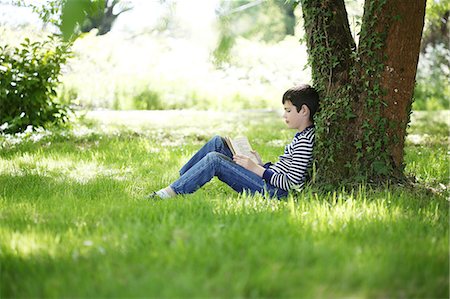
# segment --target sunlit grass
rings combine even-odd
[[[178,175],[177,170],[213,134],[246,134],[267,160],[275,160],[293,132],[286,129],[276,112],[248,113],[248,119],[240,120],[238,114],[201,112],[167,112],[139,112],[91,114],[83,121],[68,129],[5,137],[0,137],[0,219],[1,297],[299,297],[384,297],[435,298],[448,297],[449,261],[448,148],[446,130],[433,126],[430,133],[424,124],[434,119],[440,127],[446,126],[432,114],[422,114],[411,126],[411,134],[430,137],[415,144],[408,138],[406,152],[407,172],[417,177],[417,188],[393,186],[373,189],[367,186],[325,193],[309,188],[295,198],[279,201],[237,194],[216,179],[196,193],[169,201],[149,202],[143,196],[172,182]]]
[[[416,177],[419,183],[442,190],[449,191],[450,185],[450,111],[440,111],[431,113],[427,112],[414,112],[412,116],[412,124],[408,131],[409,133],[406,142],[405,158],[406,164],[406,172]]]

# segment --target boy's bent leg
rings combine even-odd
[[[210,152],[205,155],[201,160],[196,163],[182,174],[179,179],[172,184],[170,186],[175,193],[180,194],[187,194],[195,192],[197,190],[212,179],[216,175],[216,171],[218,167],[222,160],[229,163],[233,163],[229,157],[217,152]]]
[[[233,162],[229,164],[222,164],[218,170],[217,175],[218,179],[230,186],[231,188],[240,193],[245,191],[253,194],[258,192],[259,193],[264,193],[265,181],[260,177],[254,173],[237,164]]]
[[[208,154],[200,161],[179,178],[179,179],[170,186],[177,194],[183,194],[192,193],[211,180],[215,176],[227,184],[236,191],[239,192],[247,191],[253,194],[257,192],[263,194],[268,191],[271,196],[276,195],[277,190],[273,188],[265,188],[267,187],[264,180],[252,172],[236,164],[228,157],[222,154],[215,152]]]
[[[216,176],[222,181],[228,185],[237,192],[241,193],[245,191],[252,194],[259,193],[263,195],[268,194],[273,198],[275,196],[279,198],[286,195],[287,192],[267,184],[264,179],[252,172],[237,164],[233,162],[229,164],[222,164]]]
[[[216,171],[216,175],[220,180],[228,185],[237,192],[241,193],[245,191],[252,194],[259,193],[263,195],[267,194],[271,197],[275,197],[279,198],[287,196],[288,192],[266,183],[266,182],[263,178],[239,165],[234,162],[222,161]]]
[[[213,152],[217,152],[222,154],[228,157],[232,158],[232,154],[226,143],[223,138],[219,136],[215,136],[208,141],[197,153],[193,155],[191,159],[181,168],[180,172],[180,176],[181,176],[194,166],[197,163],[203,159],[208,153]]]

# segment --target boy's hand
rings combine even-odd
[[[261,177],[262,177],[265,170],[263,167],[257,164],[252,160],[248,157],[243,155],[234,155],[233,157],[233,161],[244,168],[253,172]]]
[[[262,161],[261,157],[258,152],[253,150],[254,151],[250,151],[253,153],[257,160],[259,165],[263,166],[264,164]]]

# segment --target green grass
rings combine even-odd
[[[448,112],[438,116],[428,113],[414,115],[406,150],[407,173],[417,176],[417,188],[393,186],[375,189],[363,186],[353,191],[337,190],[326,195],[307,188],[296,200],[272,201],[237,194],[216,179],[195,194],[161,202],[149,202],[143,199],[144,195],[173,181],[179,169],[192,153],[214,134],[247,134],[265,160],[274,160],[292,135],[275,113],[249,113],[247,120],[242,121],[237,114],[211,112],[173,111],[169,112],[124,112],[93,113],[70,129],[0,138],[1,149],[0,156],[0,297],[185,297],[278,297],[312,298],[323,297],[349,297],[444,298],[449,296],[449,191]]]

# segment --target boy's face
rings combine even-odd
[[[288,127],[293,129],[302,130],[303,127],[305,123],[305,121],[309,119],[309,110],[304,104],[301,109],[297,113],[297,107],[293,105],[291,101],[287,100],[284,104],[284,109],[285,111],[283,117]]]

